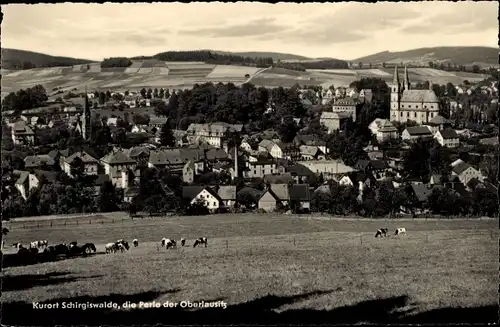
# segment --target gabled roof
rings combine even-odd
[[[293,176],[290,175],[292,174],[285,173],[287,174],[273,175],[264,175],[264,182],[267,184],[271,184],[276,183],[276,184],[293,182],[294,180]]]
[[[459,137],[455,130],[451,129],[452,128],[448,128],[443,130],[438,131],[444,139],[454,139],[459,138]]]
[[[149,148],[142,146],[136,146],[138,147],[133,147],[128,150],[128,156],[133,159],[134,158],[141,156],[149,156],[151,151],[150,150]]]
[[[434,124],[439,124],[437,125],[445,124],[447,122],[445,118],[444,117],[440,115],[437,115],[431,119],[429,123]]]
[[[91,163],[98,163],[98,160],[89,155],[87,152],[83,151],[79,151],[74,153],[68,157],[67,156],[64,160],[68,163],[71,164],[77,157],[81,159],[83,162],[88,164]]]
[[[432,193],[432,191],[433,189],[424,184],[411,184],[411,186],[415,195],[420,202],[424,202],[428,200],[428,198]]]
[[[209,160],[224,160],[228,159],[228,155],[224,150],[220,149],[209,149],[205,154],[206,159]]]
[[[211,187],[199,186],[183,186],[182,189],[182,198],[190,201],[192,200],[205,189],[208,192],[213,196],[219,200],[221,200],[219,196]]]
[[[116,152],[112,152],[108,154],[101,159],[104,163],[111,164],[132,164],[136,163],[136,161],[132,159],[123,151],[120,150]]]
[[[303,155],[307,155],[314,156],[320,152],[321,152],[317,146],[301,145],[299,148],[301,154]]]
[[[401,102],[414,102],[423,103],[421,102],[428,103],[438,103],[439,101],[434,91],[430,90],[405,90],[402,95]]]
[[[289,189],[288,184],[271,184],[270,187],[271,191],[275,194],[278,200],[289,200],[290,198]]]
[[[53,182],[57,181],[58,173],[49,171],[39,170],[35,170],[34,173],[35,176],[39,177],[43,177],[49,182]]]
[[[23,171],[17,172],[19,171],[15,171],[15,175],[19,175],[18,179],[16,180],[15,184],[21,185],[25,183],[28,178],[29,174],[29,172]]]
[[[472,167],[471,165],[465,162],[459,162],[459,163],[455,165],[452,167],[452,171],[456,173],[458,175],[462,174],[464,171]]]
[[[35,167],[37,167],[43,164],[50,166],[54,165],[54,161],[52,157],[48,155],[38,155],[36,156],[28,156],[24,159],[25,165],[26,168]]]
[[[311,196],[309,186],[308,184],[294,184],[289,187],[289,194],[290,200],[295,201],[309,201],[311,200]]]
[[[161,150],[150,151],[149,159],[149,163],[153,165],[162,165],[183,164],[185,161],[181,157],[181,152],[177,149],[163,149]],[[190,160],[188,159],[186,162]]]
[[[422,126],[410,126],[412,127],[407,127],[406,130],[409,134],[413,136],[420,135],[432,135],[432,132],[430,131],[428,127]]]

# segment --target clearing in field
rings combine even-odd
[[[139,247],[124,253],[94,256],[4,269],[3,294],[4,323],[22,325],[28,315],[40,324],[112,324],[195,323],[321,323],[329,322],[360,323],[490,322],[497,320],[498,282],[498,228],[496,220],[338,220],[279,215],[215,215],[196,217],[180,217],[115,221],[105,216],[84,225],[85,218],[65,227],[45,220],[40,228],[22,228],[23,222],[10,223],[6,243],[48,238],[50,244],[71,240],[96,243],[100,253],[105,243],[121,238],[128,240],[138,237]],[[138,302],[225,301],[227,309],[200,309],[194,312],[179,309],[163,308],[152,310],[62,310],[50,315],[45,310],[33,310],[33,300],[43,303],[68,302],[115,302],[120,305],[127,301]],[[167,251],[158,245],[162,237],[187,239],[187,246]],[[406,227],[408,235],[374,239],[375,230],[386,226],[392,233],[396,227]],[[193,239],[202,236],[208,237],[208,248],[192,248]]]

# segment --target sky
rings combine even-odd
[[[53,55],[95,60],[116,56],[132,57],[142,55],[153,55],[159,52],[208,49],[226,51],[262,51],[291,53],[313,58],[328,57],[349,60],[384,51],[401,51],[423,47],[444,46],[483,46],[498,47],[498,1],[474,2],[431,2],[325,3],[282,3],[272,4],[253,2],[223,3],[219,2],[201,3],[131,3],[79,4],[73,3],[28,5],[14,4],[1,6],[4,17],[1,29],[2,47],[39,52]]]

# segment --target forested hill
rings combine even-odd
[[[63,66],[70,66],[90,63],[94,61],[83,59],[79,59],[67,57],[59,57],[35,52],[13,49],[1,48],[2,69],[24,69],[41,68]]]
[[[363,57],[353,60],[355,63],[359,62],[366,63],[371,62],[372,64],[391,63],[409,63],[426,65],[430,62],[441,62],[467,66],[476,64],[482,67],[487,65],[498,66],[499,60],[499,49],[488,47],[433,47],[431,48],[422,48],[398,52],[392,52],[386,51]]]

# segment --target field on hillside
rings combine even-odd
[[[96,243],[99,253],[90,257],[4,269],[2,300],[5,314],[3,322],[9,324],[23,324],[27,316],[36,317],[38,324],[101,324],[164,323],[185,322],[200,316],[206,324],[224,320],[228,323],[257,321],[261,318],[298,323],[297,312],[308,313],[300,322],[307,323],[315,320],[355,322],[424,322],[442,318],[444,322],[462,321],[459,312],[436,314],[445,308],[480,307],[481,313],[472,314],[469,321],[495,321],[496,310],[491,311],[498,299],[498,222],[494,220],[379,220],[333,219],[308,216],[264,215],[225,215],[126,220],[111,222],[115,217],[94,217],[92,224],[85,224],[86,218],[82,217],[78,225],[68,218],[66,227],[45,220],[38,229],[33,224],[22,228],[23,222],[10,222],[6,243],[47,238],[50,243],[75,240]],[[226,301],[228,309],[203,309],[195,314],[173,309],[120,311],[78,310],[62,310],[55,315],[43,310],[33,310],[31,303],[35,301],[50,303],[58,301],[87,302],[113,301],[117,303],[147,301]],[[139,238],[140,246],[124,253],[103,255],[104,244],[119,238]],[[188,239],[188,246],[166,251],[158,246],[162,237]],[[391,232],[397,227],[406,227],[408,235],[374,239],[374,232],[381,227],[387,227]],[[193,238],[208,236],[208,248],[191,248]]]
[[[302,85],[324,85],[347,86],[352,82],[363,77],[377,77],[391,83],[394,69],[388,68],[360,69],[328,69],[324,70],[314,69],[301,72],[277,67],[262,69],[251,67],[206,64],[202,62],[163,62],[155,60],[145,60],[143,61],[134,61],[130,67],[116,68],[101,68],[99,63],[93,63],[88,65],[79,65],[72,67],[39,68],[20,71],[6,71],[2,77],[2,92],[10,92],[40,84],[51,90],[56,87],[68,90],[75,88],[82,90],[86,85],[88,89],[108,88],[113,90],[134,89],[145,87],[170,87],[175,86],[185,88],[191,87],[196,83],[217,82],[241,84],[247,81],[257,86],[278,87],[290,87],[298,83]],[[445,84],[449,82],[457,85],[465,80],[473,82],[483,80],[487,76],[479,74],[456,72],[446,72],[429,68],[408,68],[409,75],[411,82],[423,82],[430,79],[433,83]],[[246,73],[250,75],[250,79],[245,78]],[[402,78],[403,71],[399,70]]]

